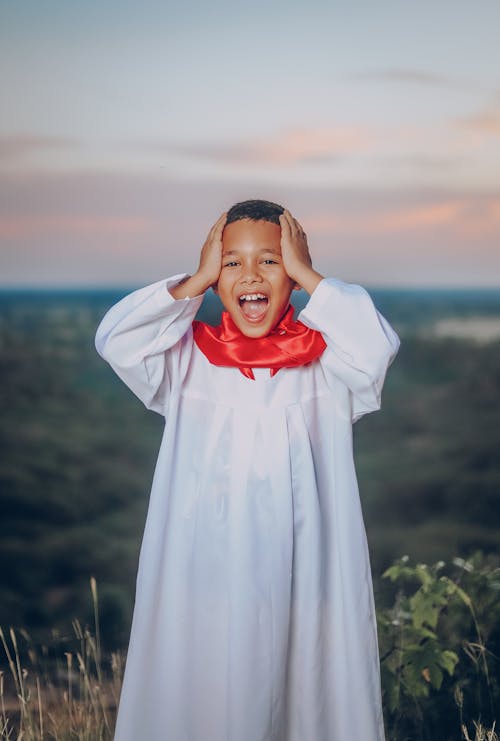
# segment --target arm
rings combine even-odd
[[[165,401],[173,385],[179,385],[185,376],[192,348],[192,322],[203,299],[203,295],[210,285],[217,281],[220,272],[222,248],[222,234],[227,214],[223,214],[212,228],[202,248],[199,268],[193,276],[179,275],[151,284],[128,295],[109,310],[102,320],[97,330],[95,344],[98,353],[108,361],[117,374],[148,408],[161,414],[165,412]]]
[[[178,275],[154,283],[130,293],[109,309],[98,326],[95,338],[95,346],[98,353],[106,360],[121,379],[148,408],[163,414],[165,401],[173,381],[183,375],[190,350],[190,339],[188,330],[203,299],[202,295],[178,300],[169,292],[187,276]],[[165,351],[170,351],[171,357],[167,359]]]
[[[381,394],[387,370],[400,348],[400,339],[383,315],[376,309],[368,292],[360,285],[347,283],[334,278],[326,278],[319,283],[298,318],[306,325],[321,332],[327,344],[327,348],[320,359],[327,376],[332,375],[341,380],[349,389],[352,395],[352,423],[356,422],[363,414],[381,409]]]
[[[362,286],[347,283],[334,278],[325,278],[313,269],[305,234],[299,224],[286,209],[280,219],[282,230],[282,254],[287,273],[310,294],[310,300],[298,317],[305,325],[322,333],[328,347],[320,358],[327,375],[341,380],[350,391],[352,400],[351,417],[353,424],[365,413],[381,409],[381,394],[387,370],[399,350],[400,342],[398,335],[374,305],[368,293]]]

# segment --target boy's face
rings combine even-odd
[[[225,308],[242,333],[249,337],[256,338],[267,336],[278,323],[288,307],[291,291],[297,286],[284,269],[281,253],[281,226],[262,220],[257,221],[243,219],[229,224],[224,228],[222,240],[222,266],[216,290]]]

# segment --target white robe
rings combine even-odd
[[[100,323],[95,340],[98,352],[148,408],[165,416],[165,427],[155,470],[137,576],[135,609],[115,735],[118,741],[384,741],[375,611],[369,557],[353,459],[352,424],[364,414],[379,409],[386,371],[398,351],[400,340],[363,287],[332,278],[322,280],[297,318],[322,333],[328,347],[319,359],[306,366],[281,370],[272,378],[268,369],[255,369],[255,380],[247,379],[238,369],[212,366],[194,343],[191,324],[204,296],[175,300],[168,290],[184,276],[176,275],[133,292],[110,309]]]

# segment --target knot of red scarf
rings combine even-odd
[[[290,305],[278,324],[268,335],[258,338],[247,337],[240,331],[228,312],[223,312],[220,325],[216,327],[211,326],[199,321],[193,321],[194,341],[210,362],[215,366],[237,367],[248,379],[254,379],[252,367],[263,368],[270,368],[271,377],[275,375],[280,368],[301,366],[311,362],[321,355],[326,346],[321,333],[306,327],[303,323],[293,320],[294,308]]]

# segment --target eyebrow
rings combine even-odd
[[[263,248],[262,247],[259,251],[260,254],[269,253],[275,255],[281,255],[281,252],[275,249],[267,247]],[[237,255],[239,254],[238,250],[229,250],[227,251],[223,251],[223,256],[230,255]]]

